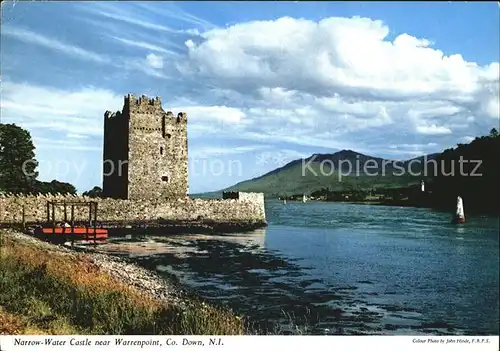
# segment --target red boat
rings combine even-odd
[[[46,239],[50,241],[89,241],[104,242],[108,237],[108,232],[106,229],[81,226],[69,227],[43,227],[35,229],[35,235]]]
[[[82,236],[89,236],[101,238],[107,238],[109,232],[105,229],[100,228],[78,227],[46,227],[41,229],[44,234],[65,235],[74,235],[79,237]]]

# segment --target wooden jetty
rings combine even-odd
[[[60,243],[70,242],[74,245],[74,242],[95,243],[93,244],[106,243],[108,236],[108,230],[103,228],[97,223],[98,203],[95,201],[47,201],[47,215],[46,222],[42,223],[37,223],[34,227],[34,235],[40,238],[51,242]],[[88,220],[75,220],[75,208],[88,207]],[[56,209],[62,209],[63,213],[63,219],[58,221],[56,218]]]

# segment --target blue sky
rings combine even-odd
[[[270,2],[5,2],[2,6],[2,123],[15,123],[29,130],[34,138],[41,179],[69,181],[83,192],[101,183],[103,111],[121,109],[124,95],[131,93],[161,96],[165,111],[187,111],[190,167],[189,184],[191,192],[216,190],[262,174],[300,157],[348,149],[375,156],[400,159],[439,151],[482,134],[499,125],[499,50],[500,10],[497,3],[428,3]]]

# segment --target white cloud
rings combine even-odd
[[[497,94],[497,98],[495,99],[490,98],[486,98],[486,100],[482,102],[481,107],[481,112],[482,112],[487,116],[496,119],[498,119],[500,115],[500,99]]]
[[[436,135],[451,134],[452,132],[449,128],[441,126],[437,126],[434,124],[426,126],[417,126],[417,127],[416,131],[421,134],[428,135]]]
[[[20,28],[4,25],[2,27],[2,36],[9,36],[25,42],[37,45],[59,52],[84,60],[99,62],[104,63],[109,63],[110,59],[106,56],[69,44],[63,42],[52,38],[50,38],[34,32]]]
[[[192,124],[195,124],[199,122],[209,124],[218,123],[222,123],[235,124],[243,122],[245,117],[245,113],[241,109],[224,106],[183,106],[173,105],[171,109],[178,111],[186,111],[188,115],[188,120],[193,121]]]
[[[207,31],[200,33],[202,40],[187,40],[188,59],[178,63],[179,70],[194,82],[210,82],[220,94],[213,93],[229,107],[238,108],[245,113],[245,120],[251,121],[242,135],[259,140],[274,138],[303,145],[322,146],[349,144],[353,134],[363,130],[391,131],[393,138],[402,138],[406,135],[434,138],[433,142],[444,144],[439,139],[454,135],[458,140],[466,132],[481,133],[485,126],[494,123],[499,116],[499,62],[484,66],[467,61],[459,54],[446,55],[435,47],[431,40],[402,33],[391,41],[387,39],[390,30],[383,22],[364,18],[327,18],[317,22],[286,17],[270,21],[253,21]],[[288,128],[288,134],[275,134],[276,124]],[[325,132],[332,133],[331,138],[318,136]],[[388,142],[381,137],[377,142]]]
[[[77,58],[109,63],[126,74],[135,71],[159,78],[177,79],[175,89],[165,88],[162,93],[165,102],[171,92],[180,96],[165,104],[165,109],[188,112],[190,138],[212,138],[242,139],[251,144],[272,144],[277,143],[334,149],[351,149],[366,153],[389,149],[388,153],[412,154],[453,144],[465,137],[478,134],[499,124],[499,62],[483,66],[467,61],[459,54],[446,55],[429,39],[400,34],[392,41],[388,39],[389,29],[383,22],[364,18],[327,18],[318,22],[304,19],[283,18],[271,21],[253,21],[215,29],[202,19],[186,16],[180,20],[200,27],[190,31],[174,29],[146,14],[155,12],[146,4],[118,7],[108,4],[83,4],[103,25],[113,27],[111,43],[144,49],[139,57],[109,57],[31,32],[15,30],[5,34],[30,43],[40,45]],[[3,117],[19,121],[34,131],[61,132],[62,138],[77,145],[93,147],[91,139],[102,134],[102,116],[105,109],[121,109],[123,98],[110,91],[90,88],[69,92],[8,82],[4,88],[2,106]],[[238,152],[242,149],[219,150],[212,148],[202,152]],[[167,9],[157,16],[172,17],[174,13]],[[399,145],[393,149],[386,145]]]
[[[210,29],[217,28],[217,26],[209,21],[189,13],[183,10],[178,6],[172,3],[163,3],[164,5],[168,4],[172,9],[165,8],[167,6],[158,7],[153,3],[140,3],[140,2],[136,5],[157,15],[158,15],[176,20],[179,20],[193,25],[200,26],[204,29]]]
[[[278,151],[282,157],[286,160],[288,160],[288,162],[297,159],[306,158],[312,155],[309,153],[300,152],[295,150],[289,149],[283,149]]]
[[[225,29],[216,29],[201,34],[206,40],[190,48],[189,53],[191,59],[203,73],[221,77],[236,79],[242,77],[252,78],[264,85],[269,81],[275,85],[279,80],[284,87],[310,92],[313,86],[328,90],[335,89],[357,88],[362,92],[371,92],[376,88],[381,95],[401,96],[439,92],[461,92],[475,88],[474,77],[482,70],[475,65],[465,62],[460,55],[444,56],[442,52],[429,48],[427,40],[414,38],[406,34],[401,35],[392,42],[384,40],[390,31],[381,21],[375,21],[365,18],[328,18],[318,22],[288,18],[282,18],[274,21],[257,21],[235,25]]]
[[[98,151],[102,151],[102,146],[99,142],[99,145],[95,145],[83,144],[70,138],[66,139],[45,138],[34,136],[33,139],[34,144],[37,149],[68,150]]]
[[[310,132],[306,131],[284,129],[282,130],[275,130],[270,133],[260,132],[253,132],[251,131],[238,134],[239,139],[252,140],[271,143],[286,143],[311,147],[319,147],[329,149],[355,149],[358,151],[363,152],[364,150],[359,147],[359,145],[354,144],[344,139],[340,140],[332,133],[326,132],[321,135],[317,135],[311,139]],[[231,133],[226,130],[226,135],[231,135]]]
[[[66,135],[68,138],[77,139],[88,139],[88,136],[74,133],[69,133]]]
[[[150,30],[169,33],[178,33],[180,31],[165,25],[158,24],[147,20],[146,18],[140,18],[134,11],[128,10],[123,6],[118,7],[111,3],[107,3],[89,3],[82,5],[84,10],[96,15],[121,22],[138,26]]]
[[[241,154],[267,149],[271,147],[270,145],[249,145],[247,146],[227,147],[215,146],[211,146],[191,147],[189,151],[189,157],[194,159],[201,158],[205,158],[213,156],[233,155],[237,154]]]
[[[390,159],[401,160],[406,160],[409,158],[417,157],[425,155],[427,153],[422,149],[405,149],[401,150],[397,149],[390,149],[386,150],[382,150],[385,154],[390,155],[394,155],[393,157],[389,156]]]
[[[167,75],[162,71],[163,65],[163,57],[155,54],[151,53],[145,58],[115,57],[112,59],[108,56],[99,54],[74,45],[68,44],[54,38],[50,38],[34,32],[14,27],[7,26],[1,30],[3,35],[9,36],[27,43],[44,47],[52,50],[81,60],[92,61],[107,64],[126,71],[140,71],[150,76],[158,78],[167,79],[171,77]],[[116,38],[123,43],[130,45],[146,48],[157,49],[157,51],[162,48],[143,42],[136,42],[134,44],[126,39],[120,38]],[[164,49],[164,52],[173,55],[178,55],[173,52]]]
[[[437,146],[437,144],[435,143],[429,143],[425,144],[408,144],[390,145],[389,148],[392,149],[408,149],[419,150],[427,148],[432,148]]]
[[[151,53],[146,56],[146,57],[138,59],[126,59],[120,67],[124,67],[127,71],[131,71],[136,72],[136,71],[141,72],[151,77],[163,79],[172,79],[172,77],[165,72],[163,68],[164,61],[162,57]]]
[[[151,53],[147,55],[146,60],[149,66],[155,69],[162,69],[163,67],[163,57],[152,53]]]
[[[41,144],[35,147],[48,147],[52,146],[94,150],[101,145],[96,145],[91,136],[101,141],[103,130],[103,117],[106,110],[121,110],[123,103],[123,96],[117,95],[111,91],[89,87],[71,91],[67,91],[40,86],[9,82],[3,82],[2,91],[2,123],[15,123],[30,131],[35,140],[38,140]]]
[[[143,49],[157,52],[170,55],[178,55],[178,53],[171,50],[166,49],[157,45],[150,43],[141,41],[131,40],[124,38],[115,36],[111,36],[111,38],[121,43],[129,46],[141,48]]]

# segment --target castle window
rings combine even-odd
[[[160,147],[160,155],[163,155],[163,147]]]
[[[169,180],[168,176],[162,176],[161,180],[165,182],[168,182]]]
[[[171,138],[171,134],[167,133],[166,136],[169,140]]]

